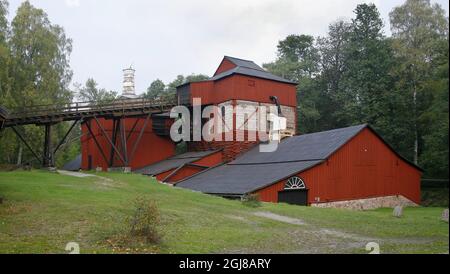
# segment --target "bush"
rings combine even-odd
[[[422,200],[421,205],[427,207],[448,207],[449,203],[449,189],[447,188],[422,188]]]
[[[134,200],[133,205],[133,215],[128,221],[130,228],[130,232],[131,236],[138,237],[144,237],[148,243],[159,243],[161,239],[161,234],[159,230],[160,222],[160,215],[158,207],[155,201],[146,198],[141,195]]]
[[[260,203],[259,195],[257,194],[248,194],[243,197],[242,200],[243,205],[250,207],[256,208],[261,206],[261,201]]]

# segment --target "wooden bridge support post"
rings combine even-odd
[[[50,167],[54,167],[54,157],[53,151],[51,147],[51,133],[52,133],[50,124],[46,124],[45,127],[44,147],[43,159],[42,163],[44,168]]]

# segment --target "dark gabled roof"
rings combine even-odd
[[[289,84],[298,85],[298,83],[294,82],[272,74],[268,72],[258,65],[252,61],[237,58],[228,56],[225,56],[224,59],[229,61],[236,65],[236,67],[229,70],[223,72],[214,76],[208,80],[200,81],[201,82],[217,81],[228,77],[234,75],[241,75],[254,77],[258,78],[271,80],[275,81]],[[177,88],[183,87],[183,86],[191,84],[191,82],[188,82],[181,85],[177,86]]]
[[[239,67],[243,67],[257,70],[264,71],[264,69],[252,61],[250,60],[246,60],[229,56],[225,56],[224,59],[229,61],[235,65]]]
[[[257,70],[249,68],[243,67],[236,67],[232,69],[227,71],[226,71],[211,78],[210,80],[217,81],[235,74],[254,77],[259,78],[271,80],[284,83],[290,84],[297,85],[297,83],[283,78],[272,74],[266,71]]]
[[[312,160],[322,160],[326,159],[348,141],[366,127],[366,125],[360,125],[351,127],[338,129],[316,133],[302,135],[289,138],[286,139],[280,144],[275,152],[269,153],[260,152],[258,147],[244,154],[236,159],[232,164],[256,164],[267,163],[290,162]]]
[[[241,195],[253,192],[273,184],[301,172],[311,168],[323,162],[367,127],[375,134],[396,154],[414,167],[419,168],[402,157],[397,153],[372,129],[367,125],[359,125],[351,127],[338,129],[292,137],[287,139],[280,143],[276,151],[269,153],[259,151],[259,145],[242,155],[232,162],[228,164],[202,172],[178,183],[177,186],[211,194],[224,195]]]
[[[133,172],[151,176],[159,174],[181,166],[190,163],[194,162],[212,154],[219,152],[217,150],[215,151],[189,152],[172,157],[167,159],[148,166],[135,171]]]
[[[294,162],[288,163],[266,164],[244,165],[223,165],[200,173],[177,184],[175,186],[210,194],[223,195],[241,195],[261,189],[290,176],[319,164],[322,161],[307,161],[303,162]]]
[[[297,85],[298,83],[294,82],[272,74],[268,72],[256,64],[252,61],[226,56],[225,55],[224,59],[228,60],[237,66],[236,67],[227,71],[221,73],[211,78],[210,80],[215,81],[228,77],[232,75],[236,74],[255,77],[265,79],[286,83],[291,84]]]
[[[79,171],[81,168],[82,156],[81,154],[76,157],[76,158],[71,161],[67,163],[63,166],[62,170],[71,171]]]

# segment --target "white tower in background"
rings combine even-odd
[[[137,97],[135,91],[135,71],[131,66],[128,68],[123,70],[124,74],[123,89],[122,93],[122,97],[129,98],[135,98]]]

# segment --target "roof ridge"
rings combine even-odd
[[[226,59],[231,59],[230,61],[232,62],[237,66],[235,67],[243,67],[260,71],[265,71],[264,68],[263,68],[257,64],[253,61],[252,60],[248,60],[240,58],[239,58],[228,56],[223,57]],[[234,62],[233,62],[233,58],[235,60],[242,61],[248,63],[250,63],[259,68],[260,69],[256,69],[249,66],[241,65],[237,64]]]
[[[246,59],[239,58],[231,56],[225,55],[224,58],[227,58],[239,60],[243,61],[252,62],[254,63],[254,61]]]
[[[238,66],[234,69],[239,68],[245,68],[253,70],[260,71],[272,74],[272,75],[277,76],[269,72],[263,68],[259,69],[252,68],[247,66]]]
[[[347,130],[353,128],[359,128],[357,127],[365,128],[369,126],[369,125],[365,123],[366,124],[361,124],[347,127],[339,128],[332,129],[323,131],[315,132],[304,134],[297,135],[290,138],[297,138],[312,135],[325,133],[329,133],[335,131],[343,130]]]
[[[303,160],[298,160],[284,161],[272,162],[254,163],[239,163],[233,164],[232,162],[227,164],[227,165],[232,166],[243,166],[256,165],[260,165],[279,164],[289,163],[306,162],[313,162],[324,161],[328,159],[305,159]]]

